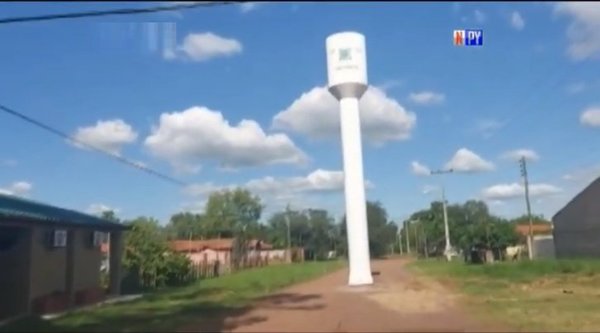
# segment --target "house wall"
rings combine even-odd
[[[75,267],[74,284],[74,290],[77,291],[84,289],[96,287],[100,287],[100,265],[102,257],[101,252],[99,247],[92,247],[91,242],[93,230],[80,229],[74,231],[75,252],[74,263]]]
[[[558,214],[553,218],[554,228],[553,232],[556,255],[558,258],[581,257],[600,257],[600,182],[597,181],[592,184],[571,202]]]
[[[37,227],[33,229],[33,236],[31,250],[31,300],[51,293],[57,291],[62,292],[66,292],[67,276],[67,247],[63,248],[50,248],[47,246],[48,242],[48,233],[54,229],[50,228]],[[100,286],[100,271],[101,253],[98,247],[93,248],[88,245],[90,241],[92,229],[74,229],[72,234],[73,238],[68,240],[68,242],[73,242],[74,247],[73,258],[73,286],[74,292],[89,288]]]
[[[264,259],[265,257],[269,259],[270,260],[285,260],[286,256],[286,251],[288,250],[278,249],[274,249],[272,250],[263,250],[261,254],[261,255]]]
[[[533,245],[532,243],[533,257],[536,259],[544,259],[555,258],[555,253],[554,240],[552,235],[541,235],[533,237]]]
[[[64,292],[66,283],[66,248],[58,248],[52,249],[48,248],[48,233],[53,229],[40,227],[36,227],[32,229],[30,284],[30,299],[32,300],[38,297],[57,291]]]
[[[198,264],[206,262],[211,264],[218,260],[224,264],[229,264],[230,252],[225,250],[223,251],[217,251],[210,249],[206,249],[198,252],[188,253],[186,254],[188,258],[193,262],[191,263]]]
[[[11,247],[0,251],[0,319],[10,317],[28,311],[29,299],[29,277],[30,261],[31,233],[30,229],[25,228],[5,229],[0,226],[0,233],[4,232],[11,233],[16,232],[17,242]]]
[[[211,264],[218,260],[223,264],[226,265],[230,264],[231,256],[231,252],[226,250],[222,250],[218,251],[210,249],[206,249],[198,252],[189,253],[185,253],[192,263],[197,264],[204,263],[206,257],[207,264]],[[251,250],[247,253],[249,258],[255,258],[259,256],[263,259],[274,260],[285,260],[286,256],[286,250]]]

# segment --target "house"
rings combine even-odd
[[[533,237],[532,248],[533,258],[539,259],[544,258],[554,258],[554,247],[552,234],[553,230],[553,224],[539,221],[533,221],[532,228],[532,233]],[[515,225],[515,231],[520,237],[520,241],[522,245],[520,245],[522,251],[527,251],[527,238],[529,234],[529,222],[524,222]]]
[[[170,243],[171,248],[175,251],[181,253],[185,253],[191,261],[195,264],[205,263],[212,264],[218,261],[226,266],[230,265],[231,261],[231,256],[233,249],[234,239],[228,238],[226,239],[190,240],[177,240]],[[271,245],[263,241],[254,239],[248,242],[248,259],[259,258],[263,260],[270,260],[285,259],[285,250],[274,250]]]
[[[554,215],[553,220],[554,228],[553,232],[556,256],[558,258],[581,257],[600,257],[600,179],[599,177],[573,198],[570,202]]]
[[[123,232],[128,227],[93,216],[8,195],[0,195],[0,319],[10,318],[21,314],[59,312],[75,306],[98,302],[107,294],[100,286],[100,241],[103,233],[110,233],[112,245],[110,255],[112,268],[110,276],[109,295],[120,295],[121,269],[120,265],[122,252]]]
[[[532,233],[534,236],[539,235],[552,235],[553,225],[550,223],[540,223],[535,221],[532,225]],[[523,240],[525,240],[529,234],[529,224],[527,223],[515,224],[515,229],[516,233],[520,235]]]

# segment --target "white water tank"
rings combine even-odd
[[[344,97],[352,97],[360,99],[368,87],[367,72],[366,45],[364,35],[356,32],[341,32],[329,36],[326,41],[328,76],[328,86],[330,91],[336,98],[340,99]]]

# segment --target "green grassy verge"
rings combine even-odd
[[[515,263],[498,263],[491,265],[467,265],[461,262],[448,263],[443,261],[423,260],[409,264],[409,269],[435,278],[461,291],[466,297],[467,306],[474,312],[506,323],[519,330],[528,331],[600,331],[600,260],[573,260],[523,261]]]
[[[329,261],[327,262],[308,262],[300,264],[270,266],[248,270],[214,279],[200,281],[190,286],[159,291],[145,296],[141,299],[130,302],[105,306],[74,312],[54,320],[46,321],[37,318],[27,318],[0,328],[0,332],[37,331],[60,332],[120,332],[143,331],[172,331],[191,326],[185,330],[196,331],[217,331],[226,328],[225,317],[244,314],[252,300],[287,286],[312,279],[341,268],[346,264],[341,261]]]

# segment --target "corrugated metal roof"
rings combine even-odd
[[[0,219],[21,218],[34,220],[39,222],[76,225],[81,226],[109,228],[110,229],[126,229],[126,226],[94,216],[33,201],[10,195],[0,194]]]

